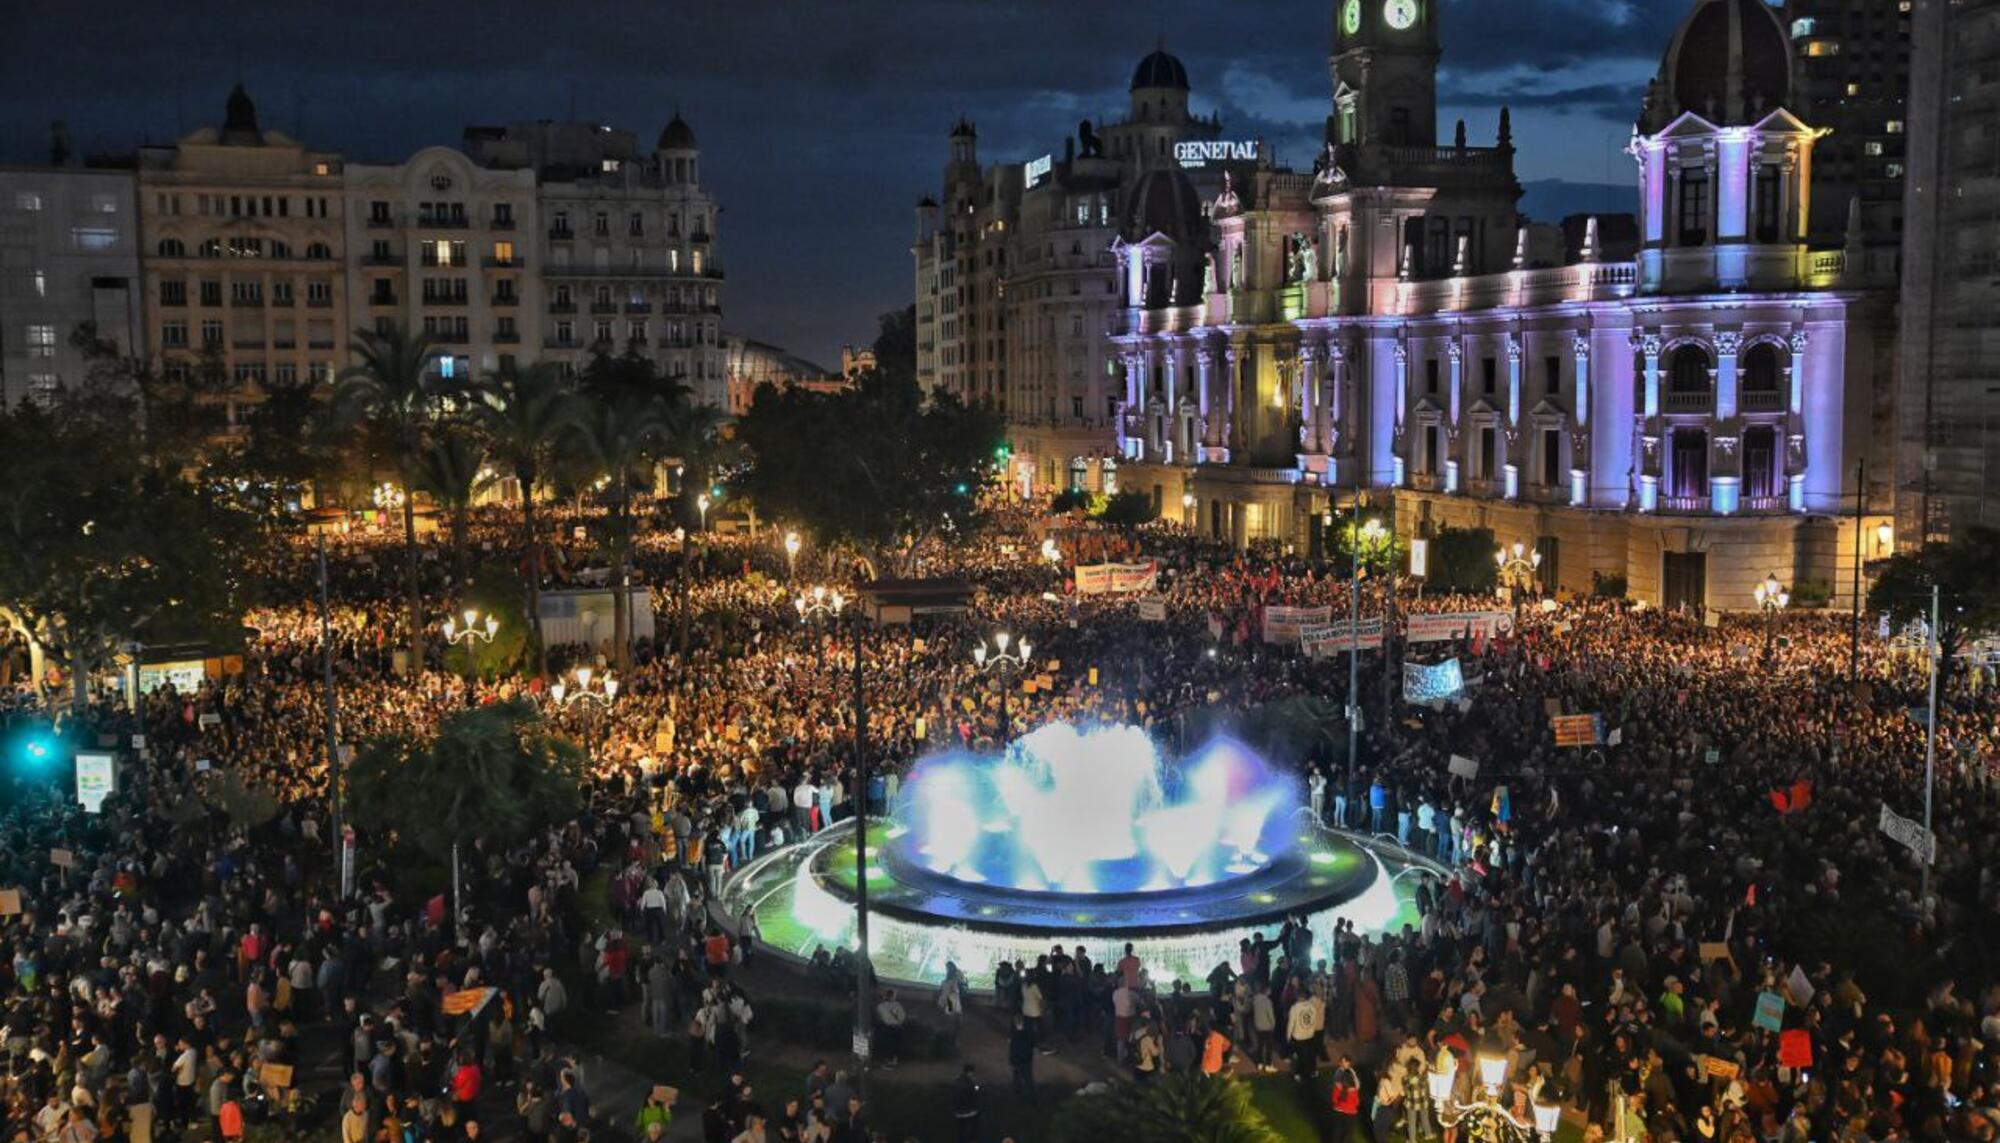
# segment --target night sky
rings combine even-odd
[[[1283,163],[1309,168],[1327,109],[1332,0],[599,0],[577,3],[302,0],[276,4],[195,0],[43,0],[0,5],[0,161],[45,162],[49,119],[66,118],[80,152],[119,152],[219,120],[230,83],[240,75],[258,102],[262,123],[361,161],[398,161],[425,144],[457,144],[464,124],[575,116],[632,129],[647,146],[678,106],[699,135],[707,184],[719,195],[727,328],[835,365],[841,343],[872,341],[877,313],[910,301],[911,205],[939,182],[948,128],[961,112],[977,122],[983,161],[1058,153],[1078,120],[1122,117],[1132,66],[1160,40],[1187,63],[1197,113],[1220,112],[1226,138],[1267,138]],[[1512,105],[1527,212],[1546,221],[1572,210],[1630,210],[1630,161],[1620,153],[1641,95],[1688,0],[1445,0],[1440,138],[1463,116],[1475,144],[1491,143],[1501,102]]]

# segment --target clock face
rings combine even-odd
[[[1387,0],[1384,9],[1385,19],[1392,28],[1399,30],[1409,29],[1416,21],[1419,13],[1418,0]]]
[[[1362,0],[1346,0],[1343,10],[1342,22],[1345,34],[1352,36],[1359,33],[1362,15]]]

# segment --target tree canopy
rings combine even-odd
[[[446,718],[430,741],[395,734],[366,743],[351,768],[348,782],[351,816],[362,828],[387,834],[431,859],[447,858],[453,845],[482,839],[494,845],[512,845],[548,823],[567,820],[578,810],[585,757],[578,745],[551,732],[532,703],[519,700],[461,711]]]
[[[140,425],[137,402],[119,392],[86,387],[0,411],[0,603],[73,674],[79,703],[87,676],[104,668],[125,644],[239,638],[250,586],[242,571],[261,539],[255,520],[206,478],[189,479],[198,458],[131,448]]]
[[[1917,619],[1929,624],[1932,586],[1939,588],[1939,649],[1943,659],[1939,674],[1948,680],[1954,660],[1966,643],[2000,630],[2000,529],[1974,527],[1948,543],[1931,543],[1918,550],[1899,553],[1883,562],[1867,600],[1871,610],[1888,614],[1893,625],[1900,630]]]
[[[735,429],[747,463],[730,484],[768,518],[792,522],[812,532],[822,544],[848,545],[877,558],[907,551],[912,544],[937,531],[964,531],[979,522],[979,493],[992,476],[995,454],[1004,437],[1001,419],[987,408],[968,406],[944,392],[925,398],[912,380],[898,380],[878,371],[864,374],[852,388],[832,394],[772,387],[762,389]]]
[[[1051,1136],[1059,1143],[1100,1143],[1107,1140],[1145,1140],[1149,1143],[1281,1143],[1282,1137],[1253,1103],[1249,1089],[1240,1079],[1189,1075],[1165,1077],[1146,1084],[1117,1083],[1101,1094],[1080,1095],[1066,1101],[1057,1113]]]

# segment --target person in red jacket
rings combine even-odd
[[[483,1087],[483,1075],[480,1065],[469,1052],[461,1051],[457,1065],[450,1078],[449,1085],[451,1098],[457,1109],[459,1122],[467,1122],[473,1117],[474,1107]]]
[[[1354,1137],[1355,1125],[1359,1114],[1361,1091],[1358,1077],[1349,1055],[1343,1053],[1332,1076],[1331,1099],[1333,1129],[1331,1137],[1332,1143],[1349,1143]]]

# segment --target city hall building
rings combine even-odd
[[[1676,33],[1640,109],[1629,147],[1638,179],[1637,217],[1556,227],[1525,222],[1507,113],[1489,144],[1437,139],[1438,10],[1430,0],[1344,0],[1337,8],[1326,147],[1309,172],[1258,161],[1229,164],[1219,193],[1200,196],[1185,170],[1158,168],[1137,184],[1114,243],[1120,305],[1110,325],[1121,385],[1115,412],[1120,487],[1150,491],[1165,516],[1240,545],[1269,540],[1306,550],[1315,526],[1362,495],[1407,538],[1467,525],[1540,551],[1544,587],[1588,591],[1596,577],[1625,578],[1631,596],[1658,604],[1747,609],[1762,578],[1822,586],[1838,601],[1854,589],[1856,553],[1877,558],[1892,485],[1893,284],[1869,278],[1856,218],[1842,244],[1810,246],[1814,149],[1823,132],[1798,113],[1787,32],[1761,0],[1700,0]]]

